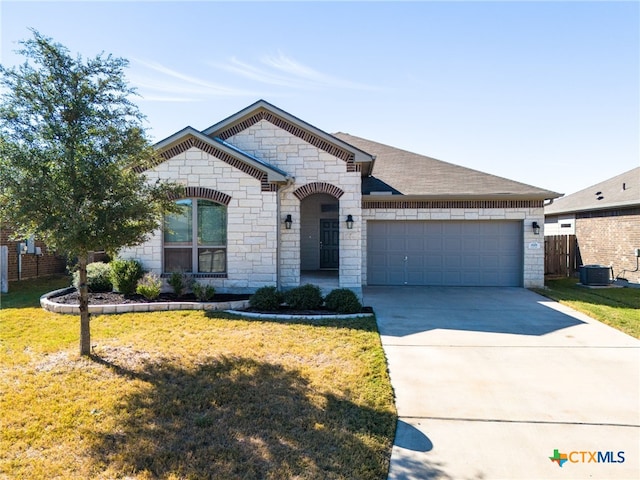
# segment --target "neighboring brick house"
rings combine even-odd
[[[636,249],[640,249],[640,166],[607,180],[557,200],[545,207],[545,235],[576,235],[579,253],[579,263],[585,265],[603,265],[612,267],[615,274],[634,282],[640,282],[640,274],[637,269]]]
[[[165,276],[179,269],[215,286],[218,291],[251,291],[270,284],[285,289],[300,285],[307,271],[335,271],[338,285],[360,292],[363,285],[452,285],[543,286],[544,277],[544,251],[542,237],[533,232],[533,222],[543,225],[543,202],[559,194],[340,133],[331,135],[262,100],[200,132],[189,126],[155,145],[161,160],[145,173],[150,182],[161,178],[183,183],[182,214],[167,217],[163,231],[157,231],[145,244],[119,252],[121,257],[140,259],[146,268]]]
[[[43,243],[37,240],[33,241],[33,249],[29,241],[31,253],[22,254],[19,260],[18,247],[19,243],[25,243],[25,241],[19,242],[10,239],[13,232],[7,225],[3,225],[0,229],[0,246],[7,246],[8,250],[8,281],[15,281],[21,279],[27,279],[62,273],[66,272],[66,259],[58,255],[54,252],[50,252]]]

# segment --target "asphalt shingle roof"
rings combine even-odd
[[[370,177],[363,180],[363,194],[375,194],[379,192],[390,192],[394,195],[452,198],[507,198],[511,197],[537,199],[557,198],[561,195],[554,192],[432,158],[341,132],[333,135],[363,151],[377,156]]]
[[[557,200],[545,208],[545,215],[551,215],[581,211],[598,210],[623,207],[640,206],[640,166],[621,174]]]

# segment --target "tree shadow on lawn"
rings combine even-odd
[[[192,368],[179,367],[169,361],[150,362],[135,371],[119,367],[117,363],[94,356],[94,360],[108,366],[120,374],[147,382],[151,388],[124,397],[116,409],[116,415],[122,419],[118,428],[97,438],[91,452],[97,464],[125,475],[137,474],[145,478],[166,478],[170,477],[207,479],[330,478],[386,479],[395,426],[395,416],[389,412],[373,410],[313,389],[299,372],[248,358],[211,358]]]

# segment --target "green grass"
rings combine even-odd
[[[545,282],[546,289],[538,289],[536,292],[557,301],[637,338],[640,338],[640,290],[631,288],[588,288],[577,285],[578,280],[574,278],[563,278],[561,279],[549,280]]]
[[[43,277],[38,279],[10,282],[8,294],[0,294],[0,309],[31,307],[39,306],[39,297],[43,294],[53,290],[65,288],[71,286],[71,276],[57,276]]]
[[[234,479],[331,478],[386,479],[397,414],[376,324],[372,319],[279,322],[249,320],[199,311],[184,311],[96,316],[92,318],[93,358],[81,358],[78,354],[79,318],[40,310],[37,300],[43,292],[69,284],[59,280],[38,282],[36,287],[10,285],[10,294],[2,296],[0,352],[0,478],[34,479],[65,478],[197,479],[206,478]]]

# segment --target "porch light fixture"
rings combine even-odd
[[[353,227],[354,222],[353,218],[351,214],[350,214],[347,216],[346,223],[348,229],[352,229]]]
[[[291,229],[292,225],[292,216],[289,214],[288,214],[285,219],[284,223],[287,230]]]
[[[539,235],[540,231],[540,227],[538,223],[535,220],[532,224],[532,227],[534,235]]]

